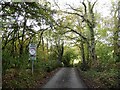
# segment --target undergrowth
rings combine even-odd
[[[2,84],[3,82],[3,88],[32,88],[36,85],[38,80],[40,80],[49,72],[53,70],[58,67],[58,64],[56,60],[54,59],[50,60],[49,58],[49,60],[45,58],[44,58],[40,55],[38,55],[36,60],[34,62],[34,71],[33,75],[31,69],[32,63],[33,62],[28,60],[29,58],[29,54],[23,54],[22,57],[11,57],[8,52],[7,54],[6,52],[5,55],[3,51],[3,54],[3,79]]]
[[[105,63],[103,67],[101,63],[99,67],[99,65],[94,68],[94,67],[86,71],[82,71],[82,73],[86,78],[90,79],[96,83],[98,84],[99,83],[98,89],[99,88],[120,88],[120,79],[119,81],[120,77],[120,70],[119,72],[120,65],[119,67],[120,63],[115,63],[117,64],[106,64],[105,66]]]

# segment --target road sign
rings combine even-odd
[[[32,43],[30,44],[29,45],[29,54],[30,58],[28,59],[32,60],[32,73],[33,75],[34,67],[34,60],[36,60],[36,44]]]
[[[36,55],[36,49],[34,48],[30,48],[29,53],[32,55]]]
[[[36,60],[36,45],[32,43],[30,45],[29,43],[29,47],[30,59],[32,60]]]

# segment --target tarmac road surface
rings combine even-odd
[[[87,88],[87,87],[82,80],[81,80],[79,75],[76,69],[77,68],[71,68],[67,67],[69,68],[61,68],[48,82],[41,88]]]

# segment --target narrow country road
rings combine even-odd
[[[62,68],[47,82],[48,83],[41,88],[87,88],[83,82],[80,78],[80,77],[76,69],[74,68]]]

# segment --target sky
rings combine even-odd
[[[95,11],[96,9],[98,13],[102,13],[100,14],[104,17],[110,16],[110,10],[111,4],[111,0],[98,0],[97,1],[97,3],[95,7]],[[55,0],[60,7],[60,9],[66,10],[64,9],[68,7],[67,6],[66,4],[69,4],[74,7],[74,8],[79,6],[80,5],[80,1],[83,1],[81,0]],[[54,1],[54,0],[47,0],[50,1],[53,5]],[[93,2],[97,0],[90,0],[89,1]],[[112,0],[113,1],[118,1],[116,0]]]
[[[98,13],[101,13],[101,14],[104,17],[110,16],[110,7],[111,7],[111,1],[118,1],[118,0],[97,0],[97,4],[96,4],[95,8],[97,10]],[[66,4],[70,4],[71,6],[73,6],[73,7],[78,7],[80,4],[81,1],[83,1],[83,0],[47,0],[47,1],[50,1],[52,4],[54,4],[54,1],[56,1],[58,5],[60,6],[60,8],[64,10],[65,8],[69,7]],[[96,1],[96,0],[88,0],[92,2]],[[6,0],[6,1],[11,1],[11,0]],[[38,1],[42,1],[42,0],[38,0]],[[4,2],[5,0],[3,0]],[[17,0],[16,0],[17,1]],[[24,1],[24,0],[23,1]],[[33,0],[34,1],[34,0]]]

